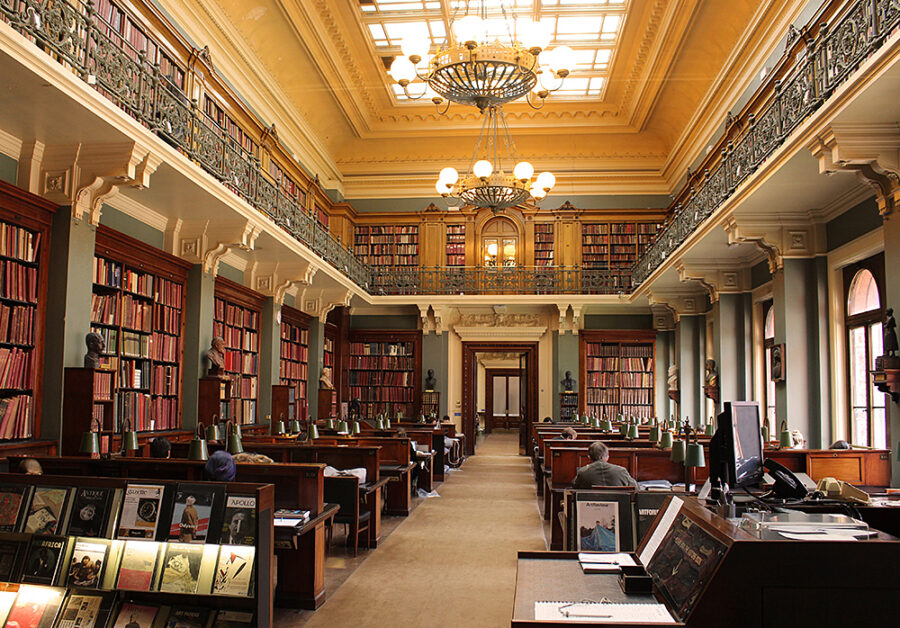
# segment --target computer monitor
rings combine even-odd
[[[725,402],[723,412],[718,416],[716,432],[710,442],[710,479],[712,483],[717,479],[721,482],[727,482],[731,488],[757,486],[762,483],[764,473],[763,462],[763,445],[761,431],[759,404],[754,401]]]

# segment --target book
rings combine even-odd
[[[4,624],[14,603],[17,596],[17,591],[0,591],[0,624]]]
[[[31,540],[23,567],[22,581],[35,584],[52,585],[56,579],[65,551],[67,541],[66,537],[49,537],[35,536]]]
[[[246,596],[251,593],[250,588],[255,552],[255,547],[222,545],[219,551],[217,566],[213,583],[212,594]]]
[[[94,537],[100,537],[105,536],[107,521],[112,499],[113,490],[108,488],[78,488],[75,492],[68,530],[69,536]]]
[[[212,628],[245,628],[254,626],[253,619],[253,613],[249,612],[228,610],[220,610],[217,614]]]
[[[173,607],[165,624],[166,628],[206,628],[212,611],[209,609],[177,607]]]
[[[256,539],[256,496],[227,495],[222,531],[220,537],[220,543],[235,545],[255,545]]]
[[[161,580],[159,590],[165,592],[172,592],[193,594],[197,592],[200,568],[202,560],[203,547],[196,544],[178,543],[167,543]]]
[[[101,617],[103,597],[99,595],[91,595],[71,594],[66,601],[60,616],[59,622],[55,628],[93,628],[99,625],[102,626]]]
[[[155,542],[139,541],[126,541],[118,573],[116,588],[121,589],[141,591],[150,591],[159,551],[159,544]]]
[[[161,510],[165,487],[160,485],[127,484],[124,496],[117,537],[121,539],[138,539],[155,540]]]
[[[0,532],[15,532],[19,527],[19,520],[24,509],[23,504],[27,501],[28,493],[30,487],[25,485],[5,485],[0,487]]]
[[[26,511],[25,523],[23,527],[23,532],[40,535],[53,535],[61,533],[64,510],[69,493],[69,488],[42,486],[36,486],[32,493],[30,502]]]
[[[113,628],[151,628],[159,611],[159,607],[142,604],[137,604],[129,602],[122,604],[117,615]]]
[[[13,582],[18,581],[18,573],[21,560],[25,545],[24,543],[10,540],[0,540],[0,582]]]
[[[49,628],[53,625],[59,610],[65,590],[52,588],[29,586],[25,585],[20,588],[6,621],[7,628]]]
[[[99,588],[109,552],[109,541],[102,540],[86,540],[80,538],[76,540],[68,572],[67,587]]]
[[[176,540],[186,543],[205,543],[210,529],[210,522],[217,507],[221,510],[221,504],[224,497],[224,487],[207,484],[202,485],[194,484],[179,484],[177,488],[168,536],[169,540]]]

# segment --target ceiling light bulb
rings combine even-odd
[[[474,176],[484,179],[490,177],[493,172],[493,167],[490,161],[484,160],[479,160],[474,164],[473,169]]]
[[[537,184],[540,189],[546,192],[553,188],[555,184],[556,180],[554,175],[548,171],[544,171],[539,174],[536,181]]]
[[[551,51],[550,58],[545,60],[557,76],[563,76],[567,75],[574,65],[574,51],[568,46],[558,46]]]
[[[538,201],[542,199],[546,196],[546,192],[540,188],[538,184],[536,183],[530,187],[530,192],[533,198]]]
[[[458,171],[454,168],[450,167],[446,167],[440,171],[439,177],[439,181],[445,183],[449,185],[455,184],[459,180],[459,176]]]
[[[439,179],[435,186],[436,191],[441,195],[444,196],[448,195],[452,189],[452,184],[446,182]]]
[[[394,79],[394,80],[402,85],[407,84],[416,78],[416,69],[414,64],[405,56],[401,56],[394,59],[390,68],[389,73]]]
[[[487,250],[488,254],[492,257],[496,257],[498,253],[498,247],[497,243],[493,242],[489,244],[488,245]]]
[[[485,40],[486,36],[486,26],[483,20],[477,15],[470,14],[454,22],[452,29],[455,36],[458,42],[465,43],[473,42],[479,43]]]
[[[428,55],[431,43],[426,33],[414,33],[403,38],[401,42],[401,50],[406,57],[418,57],[420,60],[425,58]]]
[[[533,166],[528,161],[523,161],[516,164],[513,172],[516,179],[521,181],[525,181],[531,178],[534,172]]]
[[[520,43],[530,50],[538,49],[542,50],[546,48],[551,39],[551,33],[547,25],[541,22],[532,20],[523,20],[521,23],[517,24]]]

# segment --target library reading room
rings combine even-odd
[[[889,625],[900,617],[900,350],[894,308],[900,308],[900,2],[896,0],[0,0],[0,628],[491,628],[564,627],[810,628]]]

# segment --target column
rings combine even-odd
[[[318,390],[323,364],[324,322],[317,317],[311,319],[309,326],[309,345],[307,390],[310,421],[314,421],[318,415]]]
[[[95,250],[96,227],[86,220],[74,218],[70,209],[62,207],[54,215],[51,230],[51,261],[48,278],[43,379],[42,418],[39,438],[60,440],[62,415],[64,367],[83,367],[83,357],[86,352],[84,337],[91,329],[91,307],[93,272],[92,262]]]
[[[704,317],[696,315],[681,315],[676,327],[676,337],[680,400],[678,406],[679,411],[678,415],[679,419],[689,418],[692,425],[697,425],[701,416],[702,400],[702,387],[701,370],[703,366],[701,347]]]
[[[264,303],[261,314],[260,331],[259,369],[257,419],[258,423],[270,423],[272,400],[272,385],[280,383],[280,322],[281,305],[270,296]]]
[[[828,361],[827,342],[820,346],[823,325],[827,334],[827,307],[824,312],[819,312],[820,291],[824,290],[821,265],[814,259],[785,259],[783,267],[773,275],[773,286],[776,345],[784,344],[783,365],[784,380],[776,384],[776,416],[779,430],[782,419],[787,421],[788,429],[802,431],[811,449],[823,446],[822,425],[831,421],[826,406],[821,406],[822,389],[829,382],[820,382],[820,360]]]
[[[656,358],[654,384],[656,416],[661,420],[667,419],[670,413],[667,383],[668,369],[671,364],[672,348],[674,341],[674,332],[670,330],[659,330],[656,336]]]
[[[437,382],[435,391],[440,393],[440,405],[439,418],[449,414],[449,401],[448,397],[449,391],[449,335],[445,333],[438,334],[424,333],[422,347],[422,376],[423,388],[428,369],[433,369],[435,378]]]
[[[747,399],[746,377],[750,364],[750,354],[746,353],[746,329],[745,318],[750,315],[744,308],[745,294],[721,294],[714,312],[713,326],[714,346],[714,357],[719,373],[720,403],[716,411],[721,412],[723,402]]]
[[[890,220],[884,220],[885,264],[885,306],[893,308],[895,318],[900,317],[900,243],[900,215],[893,215]],[[892,479],[891,486],[900,488],[900,461],[898,461],[898,452],[900,452],[900,404],[888,395],[886,399],[890,424],[890,434],[893,438],[891,459],[892,471]]]
[[[197,425],[199,379],[206,374],[208,366],[205,355],[210,346],[213,336],[215,289],[215,274],[204,271],[200,263],[189,269],[186,287],[185,325],[182,384],[183,388],[182,415],[182,428],[187,429],[195,429]],[[211,417],[199,417],[207,425]]]

